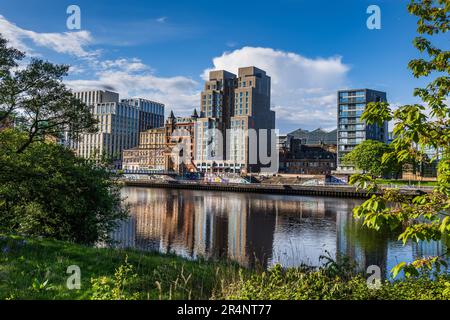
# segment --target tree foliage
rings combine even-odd
[[[69,150],[59,145],[46,142],[49,137],[57,138],[67,132],[69,139],[76,139],[81,132],[96,132],[96,122],[88,106],[76,99],[62,81],[70,66],[58,65],[38,59],[31,59],[26,65],[22,63],[25,55],[17,49],[9,47],[7,41],[0,36],[0,229],[6,232],[17,232],[29,235],[41,236],[89,244],[99,241],[107,240],[120,219],[127,217],[127,210],[122,207],[119,189],[112,175],[100,164],[95,164],[77,157]],[[16,117],[20,117],[22,126],[15,129],[2,129],[2,122],[9,122]]]
[[[76,98],[62,81],[69,71],[69,65],[56,65],[49,62],[34,58],[23,68],[17,68],[18,64],[25,57],[24,53],[8,46],[6,40],[0,36],[0,123],[5,120],[18,115],[23,119],[23,124],[26,129],[28,138],[19,146],[16,152],[23,152],[33,141],[42,141],[47,137],[60,137],[63,132],[67,132],[70,139],[77,139],[82,132],[96,132],[96,121],[90,111],[89,107]]]
[[[127,216],[127,209],[121,206],[120,189],[113,176],[101,166],[81,158],[76,157],[69,149],[53,143],[35,142],[20,153],[16,152],[17,147],[23,144],[28,138],[26,133],[11,129],[0,131],[0,188],[0,228],[5,232],[13,232],[35,236],[40,236],[88,244],[109,240],[110,232],[116,228],[118,222]]]
[[[382,142],[373,140],[366,140],[356,146],[353,150],[344,156],[344,163],[353,164],[359,169],[374,176],[381,176],[390,173],[396,173],[400,170],[400,165],[393,161],[387,161],[383,162],[382,158],[385,153],[389,153],[391,149],[388,145]]]
[[[374,195],[359,207],[355,208],[355,215],[364,219],[364,225],[377,229],[386,224],[392,227],[403,227],[405,231],[398,237],[403,243],[411,241],[448,239],[450,231],[450,109],[449,105],[450,83],[450,52],[438,48],[432,44],[432,36],[448,34],[450,26],[450,2],[446,0],[423,0],[411,2],[408,7],[409,12],[418,17],[417,30],[419,35],[414,41],[414,45],[422,56],[409,62],[408,66],[416,78],[434,76],[433,80],[424,88],[416,88],[413,94],[422,100],[424,104],[404,105],[393,111],[387,103],[370,103],[361,117],[368,123],[381,123],[386,120],[394,122],[394,133],[396,137],[392,143],[393,150],[383,155],[382,163],[393,161],[400,163],[404,161],[425,162],[439,159],[437,180],[439,185],[430,193],[411,198],[401,194],[399,190],[389,190],[380,195]],[[415,270],[423,268],[438,268],[446,264],[442,256],[417,260],[411,264],[401,263],[392,271],[396,274],[403,269],[406,275],[416,275]],[[370,191],[376,191],[378,187],[375,181],[361,175],[351,177],[351,182],[361,184],[361,180],[367,185]],[[426,155],[426,150],[435,150],[435,156],[430,159]]]

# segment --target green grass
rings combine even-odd
[[[282,269],[279,265],[267,271],[251,271],[223,261],[187,260],[175,256],[124,250],[88,247],[54,240],[36,239],[26,239],[16,236],[0,236],[0,299],[244,299],[254,300],[263,299],[399,299],[450,299],[450,275],[438,276],[432,280],[428,277],[423,277],[396,281],[392,283],[385,281],[379,290],[369,289],[363,274],[354,273],[351,264],[331,262],[325,267],[317,271],[307,267]],[[81,268],[81,290],[69,290],[65,285],[70,274],[66,274],[67,266],[76,265]]]
[[[94,248],[63,242],[50,240],[25,239],[15,236],[1,236],[0,241],[0,299],[74,299],[111,298],[105,290],[96,289],[91,279],[96,283],[112,290],[117,287],[124,295],[115,298],[164,299],[208,299],[213,295],[213,291],[221,289],[221,279],[231,279],[237,275],[239,269],[235,264],[220,262],[190,261],[171,255],[163,255],[155,253],[144,253],[131,250],[122,250],[102,248]],[[67,278],[71,275],[66,273],[67,269],[71,265],[78,265],[81,270],[81,290],[69,290],[66,286]],[[133,269],[130,273],[117,276],[119,267],[124,265],[126,258]],[[121,281],[121,277],[125,277],[125,281]]]

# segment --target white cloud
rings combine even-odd
[[[181,115],[190,114],[194,108],[198,108],[199,100],[199,82],[183,76],[159,77],[153,74],[154,70],[137,58],[120,58],[108,60],[102,60],[100,52],[87,50],[88,46],[93,43],[93,38],[88,31],[57,33],[40,33],[20,28],[0,15],[0,33],[9,40],[11,45],[31,55],[39,55],[39,47],[45,47],[62,54],[69,54],[83,59],[76,65],[72,65],[69,73],[79,79],[66,80],[66,84],[74,90],[106,89],[118,92],[122,98],[129,97],[140,97],[158,101],[166,104],[166,108]],[[162,17],[156,20],[161,23],[166,21],[167,17]],[[83,79],[80,77],[89,75],[89,79]]]
[[[39,33],[34,31],[23,29],[10,22],[0,14],[0,33],[9,41],[12,46],[32,55],[36,55],[35,51],[26,42],[31,41],[34,45],[51,49],[59,53],[68,54],[83,58],[90,58],[98,55],[98,51],[89,51],[84,48],[92,43],[93,39],[89,31],[85,31],[54,33]]]
[[[311,129],[318,127],[331,128],[336,126],[336,91],[346,86],[349,67],[342,62],[342,58],[338,56],[326,58],[308,58],[296,53],[258,47],[245,47],[230,52],[226,52],[222,55],[213,59],[213,68],[205,70],[202,75],[202,79],[207,79],[210,70],[223,69],[236,73],[239,67],[254,66],[264,69],[271,78],[272,88],[272,104],[276,113],[278,127],[283,131],[283,127],[287,127],[291,130],[299,127]]]
[[[102,69],[111,71],[113,70],[129,72],[131,73],[143,71],[147,71],[151,70],[151,68],[143,63],[140,59],[136,58],[129,59],[121,58],[122,59],[111,60],[107,60],[100,62],[100,66]]]
[[[77,65],[71,65],[69,69],[69,74],[74,75],[82,74],[86,72],[86,69],[84,67]]]
[[[198,108],[199,101],[198,82],[183,76],[167,77],[159,77],[147,72],[132,73],[125,71],[106,70],[96,73],[96,80],[70,80],[65,83],[74,90],[83,90],[97,88],[111,90],[119,93],[121,97],[140,97],[162,102],[166,105],[166,110],[173,110],[178,115],[183,115],[190,114],[194,108]]]
[[[206,80],[211,69],[223,69],[236,73],[239,67],[254,65],[265,70],[272,80],[272,102],[277,118],[277,126],[282,132],[300,128],[313,129],[317,127],[330,128],[336,126],[336,90],[347,87],[347,74],[350,68],[342,62],[342,58],[338,56],[325,58],[308,58],[296,53],[260,47],[244,47],[223,54],[212,59],[212,68],[203,71],[202,78]],[[56,33],[41,33],[20,28],[0,15],[0,32],[10,41],[11,45],[32,54],[37,55],[34,51],[41,47],[49,48],[59,53],[66,54],[89,60],[84,64],[71,67],[71,74],[79,78],[91,72],[88,80],[71,80],[66,82],[75,90],[90,88],[104,88],[119,92],[122,97],[140,96],[162,102],[179,114],[189,114],[194,107],[198,108],[200,85],[197,81],[183,76],[162,77],[154,75],[154,70],[137,58],[122,58],[102,60],[99,52],[87,49],[94,42],[91,34],[87,31]],[[161,17],[155,20],[163,24],[168,17]]]
[[[213,59],[214,69],[225,69],[235,73],[239,67],[254,65],[266,71],[272,80],[272,102],[277,118],[277,127],[282,131],[290,131],[300,127],[310,129],[318,127],[329,129],[336,126],[336,90],[346,87],[346,76],[349,69],[342,61],[340,57],[310,59],[295,53],[284,52],[268,48],[245,47],[231,52],[226,52],[221,56]],[[122,97],[128,97],[137,96],[160,101],[166,104],[168,110],[173,110],[177,114],[189,114],[194,107],[199,108],[199,97],[200,85],[197,81],[183,76],[161,77],[155,75],[153,69],[146,65],[140,60],[136,58],[130,59],[121,59],[101,61],[97,65],[95,80],[74,80],[66,82],[75,90],[81,90],[89,88],[103,88],[119,92]],[[207,78],[208,72],[213,69],[206,69],[202,75],[203,80]]]

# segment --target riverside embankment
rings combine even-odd
[[[127,186],[133,186],[155,188],[162,188],[183,189],[211,191],[239,192],[273,194],[294,195],[317,196],[339,197],[350,198],[368,198],[369,194],[365,190],[359,189],[353,186],[343,185],[292,185],[258,184],[213,183],[209,183],[194,181],[182,181],[178,180],[174,181],[133,180],[129,179],[122,179],[123,183]],[[401,193],[413,196],[419,195],[425,192],[431,191],[431,188],[401,188]]]

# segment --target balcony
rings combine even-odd
[[[364,95],[359,97],[346,97],[340,98],[339,102],[342,103],[346,103],[350,104],[355,103],[366,103]]]
[[[342,116],[339,120],[339,125],[350,125],[363,124],[363,122],[358,119],[350,119],[343,117]],[[360,129],[363,130],[365,129]]]

